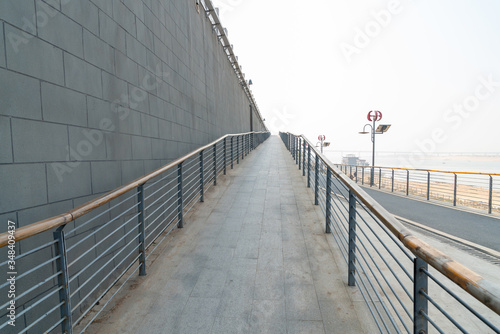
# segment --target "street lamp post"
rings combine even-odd
[[[319,142],[316,143],[316,148],[319,144],[321,150],[321,154],[323,154],[323,147],[327,147],[330,146],[330,142],[326,142],[325,139],[327,138],[323,135],[319,135],[318,138]]]
[[[361,134],[366,134],[371,133],[372,149],[372,165],[370,179],[370,186],[374,186],[374,178],[375,156],[375,142],[376,134],[382,134],[386,132],[390,128],[391,124],[379,125],[377,128],[375,127],[376,121],[380,121],[382,118],[382,113],[376,110],[374,111],[370,111],[367,116],[368,120],[372,122],[372,124],[365,124],[362,132],[358,132]],[[370,132],[366,131],[366,126],[368,126],[372,129]]]

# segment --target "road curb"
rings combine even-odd
[[[405,218],[395,215],[394,217],[404,223],[415,226],[422,229],[453,241],[475,249],[482,252],[500,259],[500,252],[475,243],[469,241],[449,234],[427,226]]]

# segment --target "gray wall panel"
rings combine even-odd
[[[246,132],[250,130],[249,101],[205,13],[197,13],[194,1],[174,0],[72,0],[68,1],[18,0],[0,0],[0,169],[0,219],[16,219],[19,227],[60,214],[133,180],[227,133]],[[19,244],[21,251],[52,239],[52,230]],[[101,208],[70,223],[66,229],[82,223],[105,209]],[[114,211],[92,222],[92,229],[109,221]],[[254,130],[263,130],[264,126],[255,113]],[[137,201],[133,191],[126,195]],[[73,256],[84,249],[76,248]],[[84,243],[89,248],[94,241]]]

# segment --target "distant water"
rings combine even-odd
[[[500,153],[496,155],[455,155],[451,154],[439,156],[435,155],[431,156],[425,156],[411,155],[407,153],[397,154],[399,153],[383,153],[376,155],[375,166],[391,167],[410,168],[428,169],[448,171],[458,171],[488,173],[500,173]],[[354,152],[331,152],[325,151],[325,155],[334,163],[342,163],[342,155],[353,154],[365,160],[371,164],[371,154],[367,155],[362,153],[358,154]]]

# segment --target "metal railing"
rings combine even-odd
[[[500,288],[415,236],[348,177],[319,152],[307,138],[287,133],[280,133],[281,138],[307,181],[307,186],[314,189],[315,204],[320,206],[325,218],[325,231],[330,234],[335,241],[341,257],[345,260],[348,286],[357,286],[358,290],[365,302],[379,333],[412,333],[447,332],[500,333]]]
[[[185,223],[184,217],[199,200],[203,202],[205,193],[210,186],[217,184],[219,176],[237,164],[269,136],[269,132],[251,132],[225,136],[182,157],[142,177],[68,212],[18,229],[13,233],[0,234],[0,246],[12,257],[0,264],[2,272],[12,275],[13,279],[0,285],[2,320],[0,324],[0,332],[35,333],[55,332],[72,333],[76,325],[85,330],[127,281],[136,273],[146,276],[146,260],[175,227],[182,228]],[[106,303],[101,303],[99,312],[88,313],[106,295]]]
[[[340,164],[334,165],[349,176],[352,180],[363,185],[368,185],[395,192],[422,197],[428,200],[437,200],[446,202],[455,206],[460,205],[486,211],[490,213],[500,213],[500,174],[492,173],[481,173],[450,171],[384,167],[374,167],[374,179],[370,181],[372,167]]]

